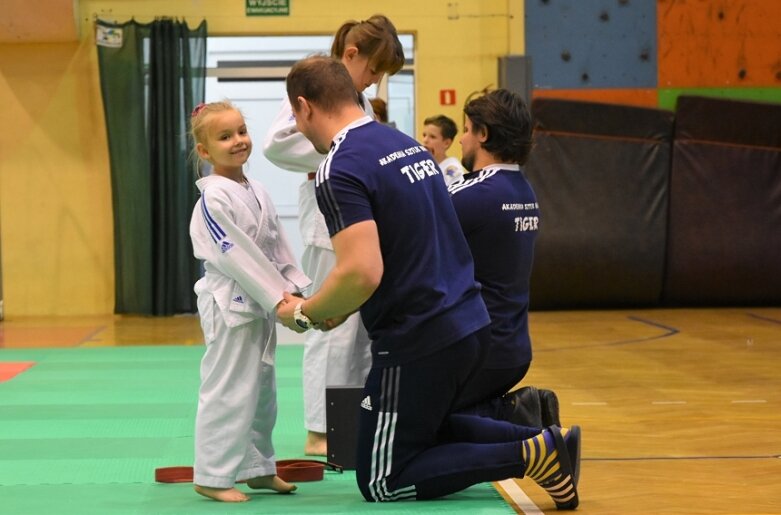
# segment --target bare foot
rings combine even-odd
[[[290,483],[288,483],[275,475],[269,475],[267,476],[260,476],[247,480],[246,484],[253,489],[269,489],[284,494],[293,492],[297,489],[297,485]]]
[[[327,437],[326,433],[321,433],[312,431],[308,431],[305,447],[305,455],[314,456],[327,456]]]
[[[250,500],[250,498],[235,488],[215,488],[195,485],[194,490],[201,495],[221,502],[245,502]]]

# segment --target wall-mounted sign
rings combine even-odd
[[[123,45],[123,29],[118,27],[110,27],[99,24],[95,24],[96,32],[96,44],[100,46],[117,48],[121,48]]]
[[[290,0],[246,0],[246,8],[245,12],[247,16],[289,16],[290,12]]]
[[[455,105],[456,101],[456,91],[453,89],[443,89],[439,91],[440,105]]]

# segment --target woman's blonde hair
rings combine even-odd
[[[370,68],[374,71],[395,75],[404,65],[404,53],[395,28],[392,22],[384,15],[377,14],[364,21],[347,21],[336,32],[331,49],[331,56],[337,59],[341,59],[347,47],[351,45],[356,47],[360,55],[367,56]]]

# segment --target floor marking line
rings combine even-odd
[[[767,401],[762,399],[750,399],[746,400],[732,400],[731,403],[734,404],[756,404],[767,403]]]
[[[95,337],[108,328],[106,326],[99,326],[85,336],[78,342],[75,345],[75,347],[79,347],[84,345],[88,343],[102,341],[99,339],[95,339]]]
[[[781,324],[781,320],[769,317],[750,312],[748,312],[747,315],[754,318],[768,322],[774,323],[777,324]]]
[[[651,401],[652,406],[653,405],[682,405],[687,404],[687,401]]]
[[[544,513],[525,493],[520,487],[514,479],[506,479],[497,482],[517,506],[527,515],[544,515]]]
[[[626,318],[659,328],[668,332],[663,335],[655,337],[657,338],[662,338],[676,334],[677,334],[681,331],[679,329],[669,326],[650,320],[633,315]]]
[[[664,339],[674,335],[680,333],[679,329],[633,315],[625,317],[629,320],[652,326],[663,330],[664,333],[652,336],[608,342],[603,342],[581,345],[559,346],[554,348],[546,349],[536,349],[535,352],[557,352],[569,350],[581,350],[591,348],[608,347],[648,342],[655,340]]]

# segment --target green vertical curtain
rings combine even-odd
[[[98,37],[98,56],[101,86],[109,145],[114,217],[115,251],[115,313],[167,315],[197,311],[192,286],[200,274],[200,264],[194,259],[188,232],[190,214],[197,198],[197,192],[188,159],[191,152],[191,143],[188,137],[189,117],[193,107],[204,99],[207,31],[205,20],[194,31],[178,20],[160,19],[145,25],[132,20],[121,25],[98,20],[98,33],[108,37]]]

